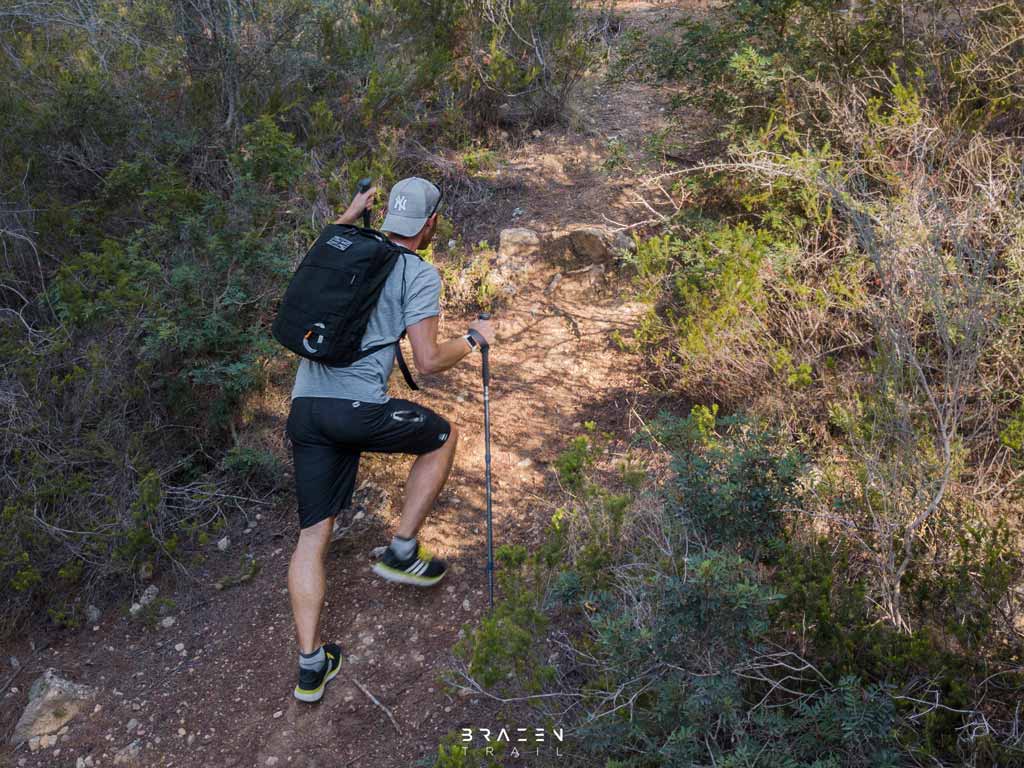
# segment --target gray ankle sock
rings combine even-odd
[[[326,656],[322,645],[317,651],[307,655],[300,652],[299,657],[299,665],[301,669],[305,669],[320,670],[326,663]]]
[[[414,555],[417,550],[417,538],[407,539],[395,535],[391,541],[390,548],[400,560],[406,560]]]

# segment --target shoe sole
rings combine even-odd
[[[374,573],[391,582],[406,584],[419,587],[427,587],[434,586],[442,580],[447,571],[442,572],[439,576],[433,577],[426,577],[418,576],[390,567],[383,563],[376,563],[371,567]]]
[[[310,691],[306,691],[297,687],[293,693],[295,698],[306,703],[314,703],[318,701],[323,697],[326,684],[335,678],[340,670],[341,660],[339,659],[338,665],[330,672],[326,675],[324,679],[318,687]]]

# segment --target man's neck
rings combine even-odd
[[[411,251],[416,252],[419,247],[419,237],[417,236],[412,238],[399,236],[392,233],[383,233],[393,242],[406,248]]]

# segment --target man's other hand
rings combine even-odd
[[[489,319],[476,319],[470,323],[469,328],[481,334],[489,345],[493,345],[495,338],[495,329],[493,321]]]
[[[344,213],[340,215],[336,221],[339,224],[354,224],[368,207],[371,205],[377,192],[377,187],[373,186],[365,192],[357,193]]]

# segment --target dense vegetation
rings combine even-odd
[[[663,164],[645,186],[654,216],[618,273],[621,287],[648,306],[640,327],[613,340],[644,355],[660,391],[695,407],[661,415],[637,435],[609,435],[593,422],[568,445],[556,467],[566,493],[543,548],[502,551],[502,603],[461,641],[453,683],[521,705],[526,700],[575,735],[562,764],[624,766],[767,766],[1006,765],[1022,763],[1021,509],[1024,472],[1024,11],[1016,1],[983,5],[942,0],[728,0],[712,12],[652,36],[629,31],[608,66],[607,77],[672,84],[678,113],[699,108],[716,133],[717,156],[679,166],[661,136],[651,136],[644,149]],[[85,3],[44,0],[0,10],[0,241],[0,500],[0,631],[9,632],[43,609],[51,622],[75,626],[91,593],[189,562],[225,519],[277,484],[276,459],[242,428],[259,414],[253,399],[273,370],[268,315],[296,256],[365,174],[387,182],[430,166],[454,204],[495,129],[520,130],[557,121],[597,48],[570,0],[143,0]],[[444,746],[439,766],[482,764],[487,759]],[[488,299],[462,276],[449,285],[468,301]],[[472,276],[487,265],[462,252],[454,260]],[[609,147],[607,169],[628,161],[618,145]]]
[[[446,147],[471,157],[479,139],[495,126],[522,130],[560,118],[566,97],[588,62],[569,0],[461,0],[454,2],[323,0],[144,0],[86,3],[45,0],[0,10],[0,239],[0,403],[3,407],[0,472],[0,633],[15,629],[31,612],[43,609],[59,624],[76,625],[92,592],[188,561],[233,510],[253,509],[248,499],[274,487],[277,467],[266,446],[246,444],[242,427],[257,414],[249,399],[265,383],[272,358],[267,318],[289,272],[318,227],[346,205],[358,178],[369,174],[386,186],[408,169],[442,178],[455,205],[467,169],[438,151]]]
[[[649,311],[637,332],[615,341],[645,354],[665,390],[697,406],[688,414],[664,415],[629,441],[591,428],[569,446],[558,465],[568,496],[540,553],[507,552],[507,603],[462,646],[459,687],[489,686],[508,702],[527,700],[576,733],[573,749],[557,764],[624,766],[776,766],[1009,765],[1024,762],[1019,709],[1024,688],[1020,518],[1024,471],[1024,235],[1024,12],[1017,3],[880,2],[851,4],[814,0],[729,1],[704,19],[688,20],[656,37],[631,32],[608,76],[675,83],[677,109],[701,108],[719,124],[720,157],[681,168],[668,166],[649,181],[651,201],[672,201],[623,267]],[[488,764],[484,755],[442,753],[438,765]],[[647,150],[679,156],[654,142]],[[517,680],[503,676],[515,659]]]

